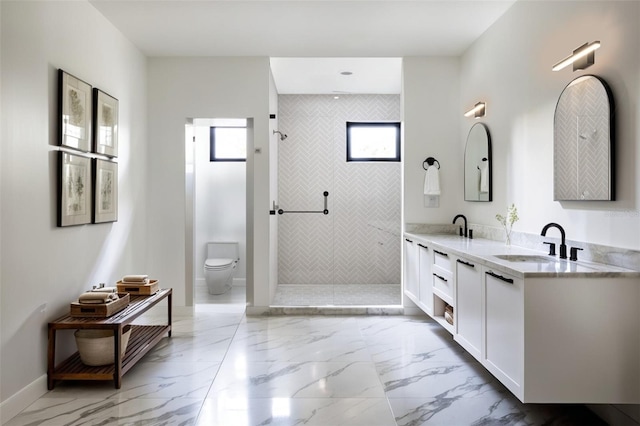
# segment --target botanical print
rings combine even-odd
[[[67,109],[66,113],[63,117],[65,130],[64,134],[71,137],[79,139],[84,139],[85,135],[85,128],[86,124],[85,120],[86,104],[86,96],[84,92],[69,85],[67,87]]]
[[[100,195],[98,208],[100,213],[113,213],[115,205],[113,197],[114,174],[112,170],[99,169],[99,186],[98,190]]]
[[[66,164],[64,168],[64,183],[66,187],[65,213],[67,216],[84,215],[88,213],[86,199],[86,183],[85,178],[87,174],[86,168],[84,166],[71,164]]]

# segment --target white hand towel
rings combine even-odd
[[[489,191],[489,184],[488,165],[488,161],[483,161],[481,165],[479,166],[480,170],[480,192],[483,193],[488,193]]]
[[[134,282],[139,281],[137,282],[142,282],[148,279],[148,275],[144,274],[139,274],[141,275],[125,275],[122,279],[123,282]]]
[[[110,302],[112,293],[90,292],[86,292],[79,296],[79,303],[94,303],[92,304],[102,303],[102,304]]]
[[[441,193],[440,189],[439,174],[439,170],[435,165],[427,168],[425,175],[424,186],[424,195],[440,195]]]

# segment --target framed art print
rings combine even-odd
[[[118,153],[118,100],[96,88],[94,91],[94,152],[111,157],[117,157]]]
[[[92,211],[91,209],[92,197],[91,172],[91,160],[90,158],[69,153],[64,151],[59,151],[58,201],[58,226],[60,227],[90,223]]]
[[[92,114],[92,88],[90,85],[60,69],[59,74],[59,118],[60,134],[59,145],[79,150],[87,153],[91,147],[92,128],[91,124]]]
[[[117,163],[100,159],[94,159],[94,194],[95,198],[93,223],[100,223],[117,221],[118,215],[118,165]]]

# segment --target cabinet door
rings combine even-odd
[[[456,313],[457,319],[454,323],[457,325],[455,340],[477,359],[481,361],[482,331],[482,278],[480,266],[473,263],[465,259],[457,259],[456,264],[457,275],[456,284]]]
[[[419,299],[419,284],[418,280],[419,278],[418,247],[414,241],[408,238],[405,238],[404,269],[404,292],[414,302],[418,303]]]
[[[429,315],[433,315],[433,281],[431,273],[431,265],[433,261],[431,257],[432,253],[428,247],[422,244],[418,244],[419,250],[419,298],[421,306]]]
[[[522,385],[524,358],[524,328],[523,281],[503,273],[490,270],[486,270],[484,274],[485,289],[485,353],[483,359],[483,365],[518,397],[522,398]]]

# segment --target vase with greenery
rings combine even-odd
[[[511,236],[512,228],[514,223],[519,220],[517,209],[514,203],[508,207],[506,217],[500,214],[496,214],[496,218],[503,227],[505,231],[506,239],[505,243],[507,246],[511,246]]]

